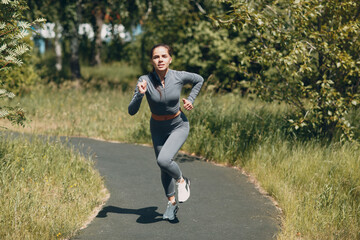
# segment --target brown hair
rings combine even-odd
[[[166,44],[160,43],[161,44],[157,44],[152,47],[150,53],[150,59],[152,59],[154,50],[158,47],[163,47],[167,49],[168,51],[168,53],[171,57],[172,55],[172,50],[170,46]]]

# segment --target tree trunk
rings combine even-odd
[[[54,39],[55,50],[56,62],[55,67],[58,73],[59,72],[62,70],[62,47],[60,41],[60,37],[61,27],[59,22],[57,22],[56,21],[54,30],[55,34],[55,41]]]
[[[79,53],[79,37],[80,39],[79,32],[79,25],[81,21],[81,1],[83,0],[78,0],[76,6],[76,19],[75,19],[71,35],[71,47],[70,45],[71,51],[71,56],[70,63],[71,73],[73,81],[74,81],[78,80],[82,78],[80,70]]]
[[[80,79],[81,77],[80,67],[79,58],[79,50],[78,52],[79,46],[79,39],[75,36],[73,36],[71,40],[71,55],[70,64],[72,79],[75,80]]]
[[[95,9],[95,19],[96,23],[95,28],[95,50],[93,62],[93,65],[101,65],[101,54],[102,42],[101,33],[104,22],[104,13],[100,5]]]

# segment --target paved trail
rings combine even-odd
[[[105,179],[106,185],[112,195],[103,209],[89,226],[72,239],[95,240],[109,240],[116,239],[123,240],[161,239],[184,240],[220,240],[224,239],[239,240],[262,240],[273,239],[279,230],[278,213],[270,201],[259,193],[252,184],[248,182],[246,177],[234,169],[216,166],[193,157],[179,154],[176,160],[179,164],[184,174],[191,179],[191,197],[187,202],[180,204],[176,221],[171,223],[162,219],[162,214],[165,210],[167,201],[164,195],[160,179],[160,171],[155,160],[153,149],[149,147],[107,142],[81,138],[71,138],[69,142],[85,153],[91,151],[96,157],[96,167]]]

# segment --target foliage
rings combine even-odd
[[[184,69],[188,71],[199,73],[205,77],[209,77],[207,83],[207,88],[212,88],[216,90],[221,89],[231,91],[239,87],[240,79],[244,78],[233,68],[231,63],[236,61],[237,56],[236,54],[243,45],[240,37],[231,38],[229,32],[223,29],[217,30],[214,29],[210,22],[206,21],[200,21],[194,23],[192,26],[186,29],[184,40],[173,44],[176,51],[176,60],[174,63],[174,69]]]
[[[20,67],[17,66],[13,67],[12,71],[6,71],[2,74],[6,81],[3,86],[6,90],[7,89],[12,92],[16,95],[21,95],[31,90],[29,89],[37,83],[39,83],[39,77],[36,71],[35,70],[33,65],[24,65]]]
[[[71,0],[62,1],[48,0],[26,0],[33,11],[29,14],[28,18],[41,17],[45,17],[50,22],[55,24],[55,38],[46,40],[50,43],[47,50],[46,57],[41,63],[46,64],[46,68],[43,72],[49,72],[47,79],[58,83],[63,81],[72,75],[74,79],[78,80],[82,77],[80,73],[80,65],[87,64],[96,65],[100,65],[101,62],[120,61],[126,54],[123,48],[127,44],[124,40],[120,38],[117,28],[120,24],[125,27],[127,32],[131,32],[134,26],[138,25],[144,13],[147,9],[148,1],[124,1],[120,0],[92,1],[83,0],[79,1]],[[86,34],[79,36],[77,31],[81,23],[91,24],[94,36],[90,37]],[[101,30],[105,23],[109,25],[111,30],[107,34],[106,42],[102,37]],[[55,55],[51,61],[51,65],[47,60],[51,53],[55,48]],[[108,42],[109,38],[112,41]]]
[[[129,47],[129,56],[134,55],[133,59],[134,63],[139,64],[139,59],[144,72],[152,70],[149,61],[149,51],[154,44],[159,43],[165,43],[170,45],[174,51],[173,56],[175,60],[172,64],[172,68],[180,70],[184,70],[201,74],[207,80],[206,84],[208,87],[216,90],[223,89],[227,91],[231,91],[240,85],[240,80],[245,80],[246,76],[235,69],[233,64],[240,60],[237,55],[245,46],[243,37],[237,32],[214,28],[207,14],[223,13],[226,9],[226,5],[220,5],[213,1],[196,1],[162,0],[152,1],[152,7],[142,25],[143,34],[137,38],[135,43]]]
[[[24,55],[22,60],[25,63],[20,66],[13,66],[11,71],[2,71],[2,77],[7,80],[3,83],[3,87],[9,91],[14,93],[16,95],[21,95],[25,93],[29,92],[31,87],[40,82],[40,78],[34,67],[34,63],[37,58],[32,55]],[[33,44],[28,35],[24,40],[31,48]]]
[[[358,169],[360,162],[360,148],[357,142],[332,143],[328,144],[316,139],[309,141],[297,138],[288,129],[288,123],[285,118],[291,107],[285,104],[267,103],[258,99],[253,100],[239,96],[239,94],[207,94],[202,91],[195,101],[194,110],[186,113],[191,126],[190,134],[182,149],[188,152],[225,165],[235,165],[252,174],[266,191],[277,200],[280,208],[284,210],[281,215],[281,231],[276,239],[295,239],[359,239],[360,229],[360,173]],[[123,92],[118,90],[88,91],[69,89],[52,90],[47,87],[32,92],[21,97],[21,102],[27,108],[32,119],[32,125],[21,130],[41,134],[54,134],[72,136],[86,136],[127,142],[151,144],[151,135],[149,129],[150,110],[144,101],[137,115],[130,117],[126,111],[134,90]],[[353,124],[358,124],[360,116],[359,110],[353,114]]]
[[[216,90],[223,89],[230,91],[239,86],[242,80],[248,80],[247,76],[236,69],[236,63],[240,60],[236,54],[244,50],[245,46],[243,34],[235,31],[228,31],[224,29],[214,29],[207,15],[211,13],[222,13],[227,9],[227,5],[220,5],[213,1],[173,0],[131,1],[108,0],[108,1],[81,1],[82,23],[90,23],[96,29],[105,23],[113,27],[111,31],[112,37],[109,43],[101,42],[98,35],[91,39],[84,35],[79,46],[79,54],[83,64],[90,64],[104,62],[131,60],[133,64],[140,64],[144,73],[150,69],[148,54],[149,49],[155,44],[161,42],[169,43],[174,49],[174,57],[178,60],[174,62],[173,68],[196,72],[208,78],[207,85]],[[34,16],[43,16],[54,22],[58,21],[62,27],[63,59],[68,58],[70,50],[68,37],[76,19],[76,12],[75,1],[62,1],[61,3],[51,0],[36,1],[28,0],[31,7],[35,9]],[[129,33],[130,39],[136,39],[130,43],[121,39],[115,32],[116,24],[122,24]],[[142,34],[137,37],[132,34],[134,27],[141,24]],[[57,75],[68,77],[63,71],[58,73],[53,69],[51,76],[56,72],[55,80]],[[94,55],[98,56],[101,49],[101,60],[94,61]]]
[[[23,54],[24,54],[30,50],[29,44],[25,43],[23,40],[27,34],[30,29],[32,25],[46,21],[43,19],[38,19],[30,23],[23,21],[23,14],[27,7],[25,1],[12,1],[2,0],[0,4],[1,5],[0,20],[0,27],[1,45],[0,50],[1,54],[0,56],[1,66],[0,70],[3,71],[8,70],[13,65],[17,65],[19,66],[23,64],[22,58]]]
[[[31,26],[44,21],[44,19],[38,19],[30,23],[23,20],[23,14],[27,9],[26,1],[15,1],[1,0],[0,5],[0,77],[0,85],[8,85],[8,70],[9,72],[13,66],[21,66],[23,63],[24,54],[30,50],[30,46],[23,40]],[[23,109],[19,107],[10,107],[2,104],[0,106],[0,118],[5,118],[16,124],[23,124],[25,117]],[[12,99],[15,95],[1,88],[0,98],[4,103],[4,99]]]
[[[255,80],[255,86],[260,96],[267,101],[283,101],[293,106],[296,113],[296,118],[290,120],[296,130],[309,134],[318,134],[332,138],[338,128],[349,140],[353,137],[352,128],[347,117],[349,110],[360,103],[359,87],[360,67],[360,58],[358,49],[360,49],[359,32],[360,22],[359,17],[360,5],[357,1],[349,0],[342,1],[332,0],[328,1],[304,0],[239,1],[221,1],[232,5],[232,11],[216,19],[215,23],[221,26],[254,32],[253,37],[247,46],[245,56],[239,52],[239,56],[249,57],[252,63],[261,65],[261,70],[250,73]],[[239,63],[238,68],[240,72],[249,73],[248,66]]]

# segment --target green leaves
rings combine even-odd
[[[25,42],[24,38],[28,35],[31,26],[38,23],[44,22],[44,19],[38,19],[30,23],[22,20],[25,10],[27,10],[27,6],[26,1],[21,0],[13,1],[1,0],[0,5],[0,79],[1,85],[7,85],[8,76],[5,71],[10,71],[12,66],[21,66],[23,63],[23,56],[30,50],[30,46]],[[2,100],[0,107],[0,118],[5,118],[15,124],[23,125],[26,118],[23,109],[19,107],[15,107],[7,106],[5,100],[12,99],[16,96],[14,94],[4,89],[0,89],[0,100]]]
[[[138,40],[139,48],[143,55],[141,59],[143,71],[150,70],[148,56],[148,50],[156,43],[163,42],[168,44],[174,48],[174,60],[171,67],[175,69],[196,72],[207,78],[211,75],[212,83],[217,90],[220,87],[227,87],[238,80],[233,76],[238,73],[233,68],[232,61],[239,49],[237,45],[242,39],[236,40],[232,43],[233,34],[225,29],[214,29],[206,14],[215,14],[219,12],[224,12],[223,7],[212,1],[193,1],[189,0],[185,1],[175,0],[157,0],[152,2],[152,7],[147,19],[142,26],[144,33]],[[138,55],[135,59],[137,64],[139,60]]]
[[[251,41],[247,43],[245,55],[261,65],[261,70],[251,74],[255,80],[254,84],[260,97],[268,101],[283,101],[295,107],[297,119],[292,120],[293,127],[298,130],[304,128],[305,131],[315,132],[331,138],[338,130],[350,140],[352,136],[352,129],[347,120],[347,113],[360,100],[358,95],[359,91],[360,67],[358,63],[360,46],[359,31],[360,22],[358,17],[360,6],[358,2],[349,0],[339,2],[335,0],[326,1],[304,0],[287,1],[283,0],[271,1],[249,1],[241,0],[236,2],[232,1],[225,1],[232,5],[232,10],[223,16],[214,19],[218,25],[229,28],[233,26],[240,27],[241,31],[249,31],[253,33]]]
[[[30,23],[25,21],[21,20],[24,12],[27,8],[26,1],[1,1],[0,6],[0,37],[0,71],[5,70],[13,65],[17,65],[19,66],[24,62],[21,60],[21,56],[30,50],[30,46],[22,40],[29,34],[30,27],[36,24],[43,23],[46,19],[40,18]]]
[[[7,98],[11,99],[15,97],[15,94],[11,93],[13,92],[8,92],[8,91],[4,89],[0,89],[0,99],[3,98]]]

